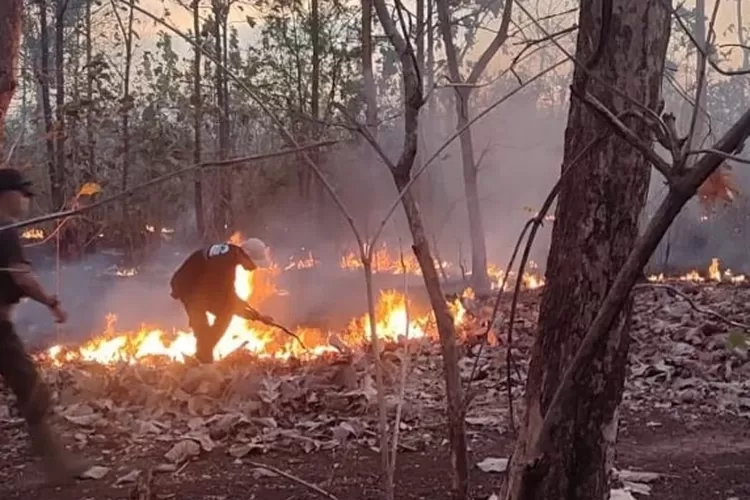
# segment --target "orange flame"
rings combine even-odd
[[[133,333],[117,333],[114,328],[116,317],[109,314],[105,334],[93,339],[79,347],[70,349],[57,345],[48,349],[47,354],[54,363],[85,361],[105,364],[122,363],[135,363],[155,356],[181,362],[196,354],[196,341],[191,331],[177,331],[167,332],[162,329],[145,327]],[[214,351],[215,359],[220,360],[238,351],[246,351],[262,357],[285,359],[291,356],[313,357],[337,350],[325,342],[329,335],[325,332],[313,329],[297,329],[296,333],[310,350],[305,353],[296,341],[267,326],[247,321],[235,316]],[[395,291],[382,292],[376,307],[376,324],[379,337],[387,342],[396,341],[403,337],[420,338],[427,336],[428,325],[434,322],[432,313],[411,318],[407,312],[407,302],[403,294]],[[272,277],[279,269],[248,271],[238,265],[235,277],[235,290],[238,296],[244,300],[264,298],[273,292]],[[347,341],[352,344],[365,342],[370,338],[369,316],[365,315],[349,324]],[[466,313],[461,303],[457,301],[450,306],[457,324],[464,323]],[[209,314],[209,322],[214,319]]]

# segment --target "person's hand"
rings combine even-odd
[[[50,310],[54,318],[56,323],[61,324],[65,323],[67,321],[68,317],[67,313],[61,308],[59,301],[58,302],[56,298],[54,305],[50,306]]]

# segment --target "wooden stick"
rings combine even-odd
[[[275,467],[257,462],[251,461],[244,462],[255,467],[267,470],[305,487],[313,491],[319,495],[329,499],[330,500],[340,500],[335,495],[309,482],[294,475],[281,470]]]

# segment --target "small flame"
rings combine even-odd
[[[314,258],[311,251],[308,251],[308,255],[304,258],[295,260],[294,258],[290,258],[290,261],[284,269],[286,271],[294,269],[306,269],[314,267],[318,265],[319,261]]]
[[[32,240],[39,240],[44,239],[45,235],[44,231],[40,229],[36,228],[29,228],[24,231],[21,236],[23,239]]]
[[[117,269],[115,273],[118,276],[129,277],[133,276],[137,274],[137,269],[133,268],[126,268],[124,269]]]

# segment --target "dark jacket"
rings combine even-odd
[[[227,243],[213,245],[193,252],[174,273],[170,283],[172,297],[186,303],[203,303],[206,310],[213,310],[217,307],[235,301],[237,296],[234,289],[235,271],[238,265],[249,271],[256,269],[256,265],[240,246]]]

